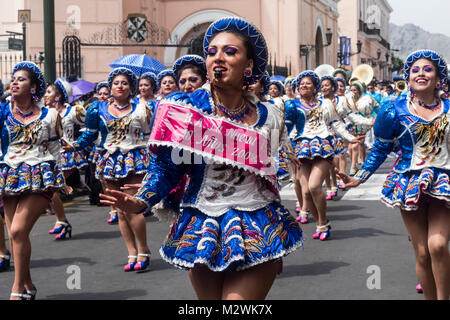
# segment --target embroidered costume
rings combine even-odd
[[[215,115],[216,110],[208,83],[191,94],[174,93],[162,100],[154,117],[154,124],[149,142],[150,148],[156,152],[156,157],[152,162],[147,183],[134,196],[151,207],[156,204],[171,190],[176,186],[185,173],[190,173],[190,182],[181,202],[182,212],[174,223],[160,251],[161,256],[168,262],[176,267],[189,269],[198,263],[207,265],[212,271],[222,271],[227,269],[242,270],[264,262],[277,260],[296,249],[302,242],[302,233],[298,223],[280,203],[273,152],[278,151],[279,134],[274,139],[272,129],[280,130],[284,124],[273,108],[261,102],[251,93],[246,98],[257,108],[258,122],[252,126]],[[264,38],[254,26],[241,18],[228,17],[217,20],[206,31],[204,43],[205,56],[212,37],[221,31],[234,30],[248,37],[255,50],[255,62],[252,74],[246,80],[252,84],[262,78],[267,62],[267,48]]]
[[[295,125],[298,133],[294,139],[296,153],[298,158],[311,160],[317,157],[324,158],[334,157],[336,154],[336,140],[334,135],[329,128],[331,126],[337,134],[351,142],[355,137],[346,131],[344,125],[340,119],[332,104],[328,99],[324,100],[319,100],[318,105],[313,108],[308,107],[303,105],[299,99],[285,101],[286,109],[286,117],[289,122],[289,126]]]
[[[450,208],[450,189],[449,180],[450,170],[449,147],[450,136],[449,129],[450,101],[446,99],[440,99],[441,112],[432,119],[427,120],[413,114],[410,110],[411,102],[411,94],[401,95],[395,100],[383,105],[378,115],[374,127],[375,141],[372,151],[355,177],[365,182],[384,161],[396,145],[402,152],[396,164],[387,177],[383,186],[381,200],[390,207],[397,207],[409,211],[417,210],[423,194],[445,201],[445,206]],[[404,74],[405,79],[408,83],[410,70],[415,62],[420,59],[426,59],[435,63],[440,80],[441,85],[447,81],[447,64],[436,52],[429,50],[420,50],[410,54],[405,63]]]
[[[80,137],[77,142],[73,144],[76,151],[81,150],[91,145],[97,138],[99,131],[101,136],[101,141],[98,147],[99,152],[96,164],[96,171],[95,175],[97,179],[116,180],[124,178],[131,174],[145,174],[147,171],[149,160],[146,148],[146,142],[150,133],[147,109],[143,104],[137,104],[130,100],[131,112],[120,117],[113,116],[108,110],[109,102],[100,102],[96,101],[89,108],[86,115],[85,125],[86,129]],[[115,75],[121,73],[125,73],[129,75],[129,79],[133,79],[134,75],[131,71],[124,68],[117,68],[111,72],[108,82],[111,82]],[[137,80],[131,86],[133,92],[137,85]]]
[[[368,179],[384,161],[397,142],[401,152],[401,158],[387,177],[382,190],[382,201],[391,207],[399,207],[405,210],[417,210],[421,195],[426,194],[439,199],[445,200],[447,206],[450,207],[450,187],[449,183],[450,163],[448,146],[449,136],[449,124],[448,124],[450,104],[449,100],[442,100],[442,111],[440,115],[429,121],[414,115],[408,109],[409,97],[401,95],[396,101],[384,106],[379,113],[374,126],[375,142],[372,150],[364,164],[355,177],[364,181]]]
[[[71,106],[67,105],[65,112],[61,116],[62,125],[63,129],[63,139],[71,144],[76,141],[75,137],[76,127],[77,126],[83,127],[86,114],[86,110],[80,105]],[[84,167],[88,164],[83,151],[67,152],[63,150],[61,152],[61,162],[63,171],[69,171],[73,169],[80,169]]]
[[[241,167],[219,162],[216,158],[211,158],[212,162],[200,158],[200,164],[174,164],[172,155],[174,148],[159,146],[157,155],[151,165],[150,172],[146,185],[134,196],[143,201],[150,207],[158,203],[178,182],[186,172],[190,172],[190,183],[184,195],[181,206],[183,210],[175,222],[160,251],[162,258],[180,268],[192,268],[195,263],[206,263],[213,271],[221,271],[231,266],[233,262],[238,270],[248,268],[256,264],[282,257],[300,245],[302,240],[300,228],[288,211],[281,206],[279,196],[272,181],[267,180],[263,177],[245,170]],[[167,102],[184,106],[192,106],[206,114],[213,114],[214,110],[209,91],[205,88],[190,94],[174,93],[161,102],[160,108]],[[266,104],[258,103],[259,121],[254,127],[260,129],[279,128],[282,123]]]
[[[0,117],[0,124],[2,155],[0,159],[0,186],[2,195],[18,195],[25,192],[39,193],[44,192],[52,192],[63,187],[65,182],[60,163],[59,137],[56,133],[61,131],[60,124],[60,119],[56,110],[44,107],[40,108],[40,115],[29,123],[25,124],[14,117],[11,102],[1,104]],[[38,80],[37,96],[38,100],[44,95],[46,86],[44,78],[37,66],[31,62],[21,62],[15,66],[12,73],[24,69],[35,75]]]

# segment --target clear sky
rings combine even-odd
[[[390,22],[400,26],[409,23],[415,24],[432,33],[440,33],[450,37],[450,0],[388,0],[389,3],[394,10],[391,14]]]

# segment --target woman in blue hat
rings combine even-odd
[[[138,82],[138,87],[139,95],[135,99],[135,103],[142,103],[153,113],[155,109],[156,101],[156,95],[158,91],[157,76],[152,72],[146,72],[141,75]]]
[[[406,60],[404,68],[404,77],[408,84],[408,94],[399,96],[396,100],[383,106],[378,115],[374,126],[375,142],[372,150],[361,168],[353,178],[342,172],[338,172],[348,187],[355,187],[368,180],[386,158],[396,144],[401,149],[401,156],[387,177],[382,189],[381,201],[390,207],[399,208],[405,225],[409,233],[416,257],[416,271],[418,279],[423,288],[425,299],[450,299],[450,261],[448,245],[450,234],[450,161],[448,149],[450,138],[450,129],[448,121],[450,114],[450,100],[439,98],[439,92],[447,80],[447,64],[439,54],[431,50],[420,50],[410,54]]]
[[[156,116],[160,120],[154,125],[149,143],[157,149],[156,159],[151,168],[152,175],[135,197],[109,189],[102,197],[104,203],[120,206],[122,210],[139,212],[158,203],[178,182],[185,173],[190,174],[190,184],[183,197],[182,211],[174,223],[160,251],[163,259],[175,266],[188,270],[191,283],[199,299],[264,299],[281,269],[281,258],[296,249],[302,242],[302,234],[298,223],[280,203],[271,150],[278,150],[279,136],[265,136],[270,130],[280,130],[284,123],[282,118],[267,105],[248,92],[248,87],[263,76],[268,58],[266,42],[258,29],[244,19],[236,17],[226,17],[213,22],[205,33],[204,46],[206,66],[211,83],[206,85],[190,94],[176,93],[161,101]],[[211,139],[204,135],[193,137],[191,148],[185,145],[176,137],[168,139],[177,133],[176,127],[168,131],[167,124],[180,118],[179,125],[206,130],[215,136]],[[234,145],[236,138],[246,146],[260,143],[264,152],[258,155]],[[192,155],[183,159],[178,158],[179,150],[192,150]],[[227,136],[230,150],[238,153],[234,158],[224,151]],[[264,153],[268,158],[266,164],[270,170],[259,167]],[[205,148],[194,148],[199,143],[203,144]],[[251,156],[252,162],[243,160]],[[186,130],[185,139],[190,136]],[[168,133],[160,136],[161,131]]]
[[[286,101],[286,119],[296,126],[298,134],[294,139],[297,156],[301,162],[300,168],[297,172],[296,178],[301,186],[303,203],[302,208],[297,219],[302,223],[308,223],[307,217],[308,211],[312,214],[317,224],[316,231],[313,235],[313,239],[319,239],[323,241],[329,238],[331,226],[326,216],[326,198],[322,188],[325,177],[331,167],[333,158],[336,154],[336,139],[331,131],[330,127],[344,139],[352,143],[357,143],[359,140],[347,131],[332,104],[329,100],[321,100],[317,98],[320,87],[320,79],[314,71],[307,70],[298,75],[297,82],[299,87],[300,99]]]
[[[76,126],[83,127],[86,111],[81,105],[73,106],[69,105],[69,100],[72,94],[72,89],[69,83],[62,79],[58,79],[48,87],[44,96],[45,105],[51,108],[55,108],[58,112],[61,118],[61,122],[63,130],[63,134],[62,139],[70,143],[75,141]],[[49,234],[55,234],[55,240],[64,240],[67,236],[71,237],[72,231],[72,227],[66,217],[63,204],[58,193],[54,193],[52,200],[52,207],[56,216],[56,221],[55,225],[49,232]],[[88,165],[83,152],[66,152],[61,149],[61,166],[66,180],[75,170],[80,170]]]
[[[345,80],[341,78],[335,78],[332,76],[325,76],[321,78],[321,91],[323,95],[323,99],[329,100],[333,105],[341,121],[345,124],[347,129],[349,125],[353,126],[353,124],[363,126],[372,127],[374,122],[374,118],[367,118],[355,110],[350,109],[347,99],[343,95],[345,91]],[[327,192],[326,200],[331,200],[336,197],[338,192],[337,179],[335,172],[334,167],[339,167],[340,163],[343,158],[346,160],[346,149],[348,146],[348,142],[343,139],[337,134],[335,132],[336,142],[336,151],[333,166],[330,171],[330,175],[326,178]]]
[[[173,71],[175,75],[178,82],[178,87],[181,92],[191,93],[200,88],[206,83],[206,66],[204,58],[197,55],[185,55],[176,60],[173,66]]]
[[[108,75],[108,83],[111,90],[112,100],[104,102],[95,102],[88,108],[85,124],[86,129],[75,143],[66,143],[64,147],[66,151],[79,151],[93,144],[99,132],[101,136],[100,153],[96,163],[96,177],[101,180],[106,188],[118,190],[125,184],[139,184],[148,169],[149,157],[146,146],[149,134],[150,118],[151,113],[145,105],[135,103],[133,97],[137,89],[137,79],[134,73],[126,68],[116,68]],[[124,271],[145,270],[150,264],[150,252],[147,242],[145,217],[141,214],[139,215],[131,214],[116,207],[119,218],[119,226],[128,251],[129,257],[128,263],[124,267]],[[126,190],[130,194],[134,194],[135,190]]]
[[[353,81],[350,86],[350,91],[347,96],[350,107],[350,109],[355,111],[367,119],[367,123],[365,124],[353,122],[353,133],[358,136],[363,137],[371,130],[372,125],[366,124],[369,123],[373,124],[376,116],[375,110],[379,109],[379,105],[377,101],[369,95],[366,94],[366,85],[359,81]],[[362,164],[366,157],[366,147],[364,143],[365,137],[361,142],[350,147],[350,158],[351,160],[350,175],[356,174],[357,170],[357,166]]]
[[[31,246],[29,235],[36,221],[49,204],[54,192],[61,190],[65,185],[63,173],[59,164],[60,160],[60,150],[59,139],[62,134],[61,120],[57,110],[43,107],[39,104],[46,91],[46,83],[43,75],[39,69],[34,63],[25,61],[18,64],[13,68],[12,74],[11,93],[12,97],[11,102],[1,104],[0,122],[2,153],[0,164],[0,188],[4,203],[5,216],[9,234],[14,261],[15,278],[12,290],[11,299],[35,299],[36,289],[32,282],[30,270]]]
[[[270,99],[274,99],[278,97],[282,97],[284,94],[284,85],[281,81],[277,80],[272,80],[269,87],[269,91]]]
[[[96,95],[97,99],[101,102],[107,101],[110,97],[110,89],[107,81],[102,81],[98,83],[97,84],[95,90]]]
[[[89,196],[89,200],[91,205],[101,205],[100,202],[99,195],[102,191],[102,185],[100,180],[95,177],[95,164],[101,152],[99,148],[101,141],[100,135],[98,135],[87,158],[88,166],[89,166],[85,173],[87,176],[86,183],[91,191]],[[107,81],[101,81],[96,84],[95,90],[95,94],[94,98],[89,100],[84,103],[84,107],[87,111],[96,99],[100,102],[104,102],[110,100],[110,89]],[[118,223],[118,219],[117,212],[112,208],[111,208],[107,222],[110,224],[114,224]]]
[[[159,100],[163,99],[164,98],[170,94],[179,90],[177,83],[177,80],[175,74],[172,69],[168,69],[161,71],[157,76],[157,80],[159,91]]]

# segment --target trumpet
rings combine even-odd
[[[407,86],[406,81],[402,80],[396,82],[396,87],[395,85],[398,94],[400,94],[407,89]]]

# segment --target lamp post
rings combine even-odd
[[[54,4],[54,0],[43,0],[44,24],[44,34],[45,56],[45,77],[48,82],[54,82],[56,79],[56,69],[55,46],[55,23]]]
[[[332,42],[332,38],[333,34],[331,28],[327,28],[327,31],[325,35],[326,36],[327,44],[316,45],[300,44],[299,50],[300,52],[300,57],[305,56],[306,58],[306,69],[309,69],[309,64],[310,66],[309,59],[309,55],[311,50],[323,49],[324,48],[331,45]]]

